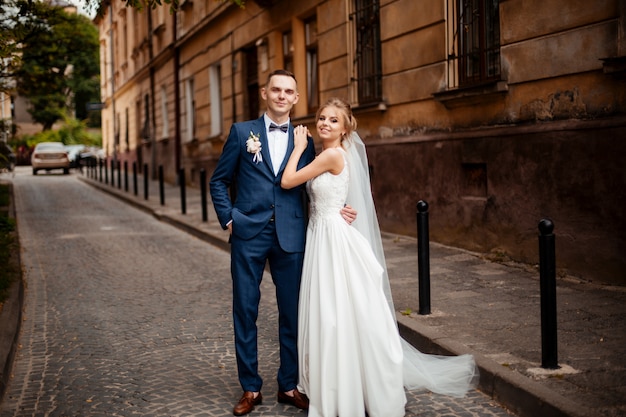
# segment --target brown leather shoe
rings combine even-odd
[[[262,403],[262,394],[259,392],[256,398],[254,397],[254,393],[249,391],[245,391],[241,398],[233,410],[233,414],[236,416],[241,416],[249,413],[253,410],[255,405],[258,405]]]
[[[308,397],[304,394],[295,389],[293,392],[294,396],[290,396],[286,393],[279,391],[277,397],[278,402],[292,405],[300,409],[307,410],[309,407],[309,401]]]

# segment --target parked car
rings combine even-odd
[[[105,155],[103,150],[100,147],[85,147],[80,154],[80,164],[87,167],[96,166],[99,160],[105,159]]]
[[[49,171],[55,169],[62,169],[64,174],[69,174],[70,161],[68,156],[68,152],[62,142],[43,142],[38,144],[37,144],[31,156],[31,162],[33,173],[33,175],[36,175],[38,170],[44,170]]]
[[[6,170],[12,172],[16,164],[16,155],[8,144],[5,142],[0,141],[0,171]]]
[[[79,144],[73,144],[71,145],[65,145],[65,147],[68,152],[68,157],[70,161],[70,168],[80,168],[80,163],[81,155],[86,149],[85,145]]]

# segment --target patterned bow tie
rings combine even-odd
[[[269,131],[271,132],[275,130],[280,130],[284,133],[286,133],[288,130],[288,126],[287,124],[281,125],[279,126],[273,123],[271,123],[269,127]]]

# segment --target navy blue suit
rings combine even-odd
[[[261,391],[262,380],[258,373],[257,332],[256,322],[260,297],[260,284],[267,260],[275,286],[279,313],[280,366],[277,377],[280,391],[288,391],[296,388],[298,377],[297,339],[298,301],[306,232],[305,188],[301,186],[288,190],[282,189],[280,185],[282,173],[293,148],[293,126],[289,125],[287,153],[277,175],[273,173],[264,118],[260,119],[233,124],[219,161],[210,181],[210,190],[212,201],[222,228],[226,229],[228,223],[232,220],[231,251],[231,269],[233,284],[233,315],[237,363],[240,383],[244,391]],[[262,161],[254,162],[254,155],[247,151],[246,142],[252,133],[260,137]],[[298,168],[309,164],[315,156],[313,141],[309,139],[308,147],[299,162]],[[234,198],[232,202],[229,191],[232,185]]]

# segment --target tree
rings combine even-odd
[[[0,1],[0,92],[10,93],[14,87],[14,82],[13,75],[16,67],[20,62],[19,46],[15,41],[15,35],[14,20],[7,17],[18,14],[18,9],[14,3],[10,1]]]
[[[35,121],[43,125],[44,130],[48,130],[70,110],[76,110],[77,115],[86,116],[85,106],[87,101],[99,99],[99,48],[97,27],[86,17],[81,15],[66,13],[62,8],[50,6],[42,2],[19,1],[20,11],[15,17],[15,42],[20,46],[21,64],[15,73],[18,93],[28,99],[30,103],[29,112]]]
[[[164,5],[169,5],[172,11],[177,10],[180,2],[180,0],[125,0],[127,7],[131,7],[140,9],[143,7],[148,7],[153,8],[158,7]],[[228,1],[229,2],[237,5],[243,8],[245,4],[245,0],[214,0],[217,1],[224,2]]]
[[[125,6],[140,10],[144,8],[149,8],[153,9],[164,6],[169,6],[170,12],[174,12],[178,10],[181,0],[122,0],[127,4]],[[111,2],[117,0],[82,0],[88,10],[93,11],[95,10],[99,12]],[[220,2],[228,2],[236,5],[244,9],[246,1],[244,0],[213,0]]]

